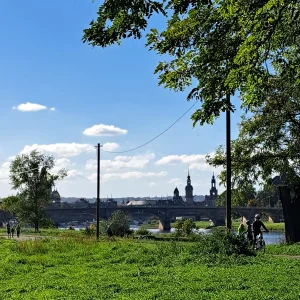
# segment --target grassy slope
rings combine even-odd
[[[199,255],[197,243],[189,243],[126,241],[103,242],[96,243],[92,240],[59,239],[54,240],[18,242],[0,239],[0,299],[133,299],[280,299],[299,299],[300,261],[296,260],[264,256],[237,259],[231,258],[223,259]],[[298,253],[300,246],[293,246],[294,254]],[[280,252],[279,247],[273,246],[271,251]]]

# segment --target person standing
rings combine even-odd
[[[15,228],[13,225],[11,228],[11,235],[13,239],[14,237]]]
[[[250,221],[248,220],[246,221],[247,229],[247,239],[251,245],[253,242],[253,238],[252,225]]]
[[[245,226],[243,222],[243,220],[241,220],[241,222],[238,228],[238,235],[241,236],[244,234],[245,230]]]
[[[7,231],[8,237],[9,239],[11,236],[11,229],[10,224],[11,223],[7,222],[7,226],[5,227],[7,227]]]
[[[17,238],[21,237],[20,236],[20,224],[17,224],[16,230],[17,234]]]

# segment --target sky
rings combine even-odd
[[[189,109],[195,103],[186,101],[188,91],[177,93],[158,85],[158,79],[154,72],[155,67],[162,58],[145,48],[145,39],[137,40],[127,40],[119,46],[115,45],[104,49],[90,46],[81,42],[83,30],[88,27],[91,20],[97,17],[96,12],[101,1],[83,0],[23,1],[0,1],[0,32],[2,39],[0,50],[0,198],[13,194],[8,177],[10,161],[17,155],[27,153],[34,149],[48,155],[53,155],[56,161],[55,171],[64,168],[68,168],[68,177],[56,185],[62,197],[96,197],[96,151],[94,147],[100,142],[104,151],[120,152],[132,149],[150,140],[162,132]],[[218,145],[225,144],[225,115],[221,115],[214,125],[197,126],[193,128],[190,116],[201,105],[197,103],[190,112],[168,131],[151,143],[134,151],[123,153],[110,153],[101,151],[101,197],[143,197],[172,195],[176,185],[183,196],[189,166],[195,196],[209,194],[211,176],[220,174],[220,169],[214,169],[205,163],[205,154],[212,153]],[[236,137],[238,132],[237,125],[240,119],[240,109],[232,115],[232,138]],[[151,26],[163,28],[163,20],[156,18]],[[218,185],[217,179],[217,186],[220,192],[225,189]],[[235,96],[232,103],[239,103]]]

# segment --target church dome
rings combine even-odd
[[[57,190],[53,190],[55,191],[52,191],[51,195],[51,199],[54,200],[60,200],[61,198],[61,197],[58,191]]]
[[[177,187],[176,187],[174,191],[174,194],[179,194],[179,191]]]

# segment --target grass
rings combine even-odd
[[[285,229],[285,225],[284,223],[280,223],[264,222],[269,231],[284,231]],[[207,228],[209,225],[210,227],[210,221],[195,221],[196,225],[200,228]],[[240,224],[240,221],[233,221],[232,224],[232,228],[237,230]]]
[[[158,242],[127,240],[103,240],[97,243],[92,239],[88,239],[79,235],[75,238],[51,239],[18,242],[11,240],[0,239],[0,299],[86,299],[159,299],[164,300],[177,299],[299,299],[300,261],[282,258],[275,258],[270,254],[246,257],[242,255],[225,256],[218,252],[214,254],[205,252],[203,243]],[[270,246],[270,253],[280,253],[292,248],[292,253],[300,253],[300,246],[280,246]]]

